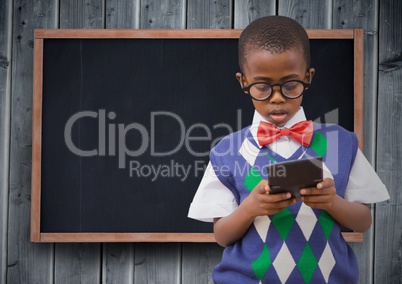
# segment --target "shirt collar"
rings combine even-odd
[[[255,110],[254,113],[252,124],[250,127],[250,131],[255,141],[259,148],[263,147],[258,144],[257,133],[257,132],[260,121],[269,122]],[[299,122],[307,120],[304,112],[303,107],[300,107],[298,111],[296,113],[284,126],[278,128],[289,128],[293,126],[295,124]]]

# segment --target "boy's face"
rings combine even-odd
[[[314,69],[310,68],[307,72],[307,66],[301,51],[296,49],[277,54],[273,54],[267,51],[254,51],[247,55],[243,68],[243,74],[237,72],[236,76],[242,87],[244,87],[256,82],[266,82],[270,84],[283,83],[289,80],[300,80],[306,82],[310,82],[314,74]],[[275,86],[271,95],[267,100],[261,101],[252,100],[255,108],[267,121],[277,126],[283,126],[294,116],[299,109],[302,101],[302,96],[296,99],[288,99],[282,95],[279,86]]]

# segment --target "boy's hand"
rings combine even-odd
[[[275,194],[269,194],[269,188],[267,180],[263,180],[256,186],[246,198],[242,201],[237,209],[227,216],[220,218],[214,218],[214,235],[219,245],[226,246],[232,244],[243,237],[246,232],[257,216],[271,215],[277,213],[286,207],[296,202],[295,198],[291,198],[291,193]]]
[[[268,194],[270,189],[267,180],[262,180],[252,191],[248,197],[241,203],[244,208],[243,208],[249,215],[253,219],[258,216],[269,215],[275,214],[281,211],[286,207],[296,202],[295,198],[291,198],[291,193],[272,194]]]
[[[300,193],[302,197],[301,200],[307,205],[311,207],[324,210],[328,210],[332,207],[334,200],[336,196],[336,190],[333,179],[329,178],[325,178],[322,182],[318,183],[316,187],[306,188],[300,189]]]

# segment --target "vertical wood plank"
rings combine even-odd
[[[142,0],[140,10],[140,28],[145,29],[185,29],[186,0]]]
[[[278,15],[281,15],[293,18],[301,24],[306,29],[326,29],[331,28],[332,16],[331,18],[332,1],[309,1],[287,0],[278,1]]]
[[[205,283],[212,284],[212,272],[214,268],[221,260],[223,252],[223,248],[215,243],[210,244],[210,243],[197,244],[189,243],[183,243],[183,252],[182,256],[183,260],[182,273],[182,283],[205,284]]]
[[[101,260],[99,245],[92,243],[76,243],[70,244],[58,244],[55,249],[55,283],[60,284],[64,284],[78,283],[85,284],[100,283]]]
[[[246,27],[250,23],[255,20],[262,17],[270,15],[276,15],[276,0],[234,0],[234,28],[238,29],[242,29]]]
[[[187,28],[190,29],[198,28],[199,29],[222,29],[226,28],[227,29],[232,27],[232,0],[223,0],[219,1],[211,0],[200,1],[196,0],[188,0],[187,17]]]
[[[363,144],[364,153],[373,166],[375,166],[375,155],[376,121],[377,83],[377,69],[378,35],[378,22],[377,18],[378,12],[378,0],[358,1],[334,0],[333,5],[333,28],[338,29],[346,28],[350,29],[357,28],[364,28],[364,90],[364,146]],[[360,283],[372,283],[374,241],[373,237],[375,225],[374,221],[371,229],[365,234],[363,243],[350,243],[358,259],[360,278]]]
[[[72,29],[75,28],[88,28],[86,29],[95,28],[104,28],[103,12],[103,0],[88,0],[84,1],[76,0],[60,0],[60,28]]]
[[[103,254],[103,264],[102,283],[110,284],[129,283],[134,283],[134,244],[130,243],[109,243],[104,245]]]
[[[106,28],[115,29],[120,29],[125,28],[130,29],[139,27],[139,6],[140,0],[107,0],[105,8],[106,10]]]
[[[7,283],[51,283],[53,278],[53,244],[38,244],[30,243],[30,205],[31,183],[31,141],[33,72],[33,28],[56,28],[57,2],[50,0],[36,1],[18,0],[13,2],[12,67],[12,79],[11,83],[12,97],[11,116],[10,167],[9,216],[8,221],[8,252]]]
[[[136,243],[135,267],[134,278],[135,283],[181,283],[180,277],[181,263],[179,250],[180,252],[180,244],[156,243]]]
[[[11,73],[11,48],[12,22],[12,6],[10,1],[0,1],[0,283],[6,283],[7,254],[8,204],[9,168],[10,120],[10,107],[11,95],[10,91]]]
[[[402,262],[401,258],[402,244],[402,228],[400,225],[402,221],[401,214],[402,216],[402,207],[400,203],[396,205],[393,201],[377,205],[376,214],[376,219],[377,225],[375,237],[376,240],[375,244],[374,263],[374,284],[389,283],[402,283]]]
[[[401,256],[402,246],[402,194],[401,190],[402,178],[402,133],[401,129],[402,95],[402,2],[398,0],[381,0],[379,10],[379,75],[378,98],[378,124],[377,155],[377,171],[388,189],[391,199],[376,206],[376,220],[374,277],[375,283],[402,283],[402,260]]]

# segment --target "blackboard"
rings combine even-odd
[[[63,30],[35,30],[32,199],[31,240],[36,242],[107,241],[212,241],[212,225],[187,218],[188,209],[208,162],[208,151],[221,138],[250,124],[254,110],[250,100],[241,90],[235,76],[239,69],[237,61],[237,40],[240,30],[194,30],[170,31],[116,30],[79,31]],[[359,51],[362,38],[356,36],[360,30],[320,30],[308,32],[311,39],[311,66],[317,70],[312,85],[305,95],[302,103],[308,118],[324,122],[335,122],[357,133],[362,144],[361,125],[362,72]]]

